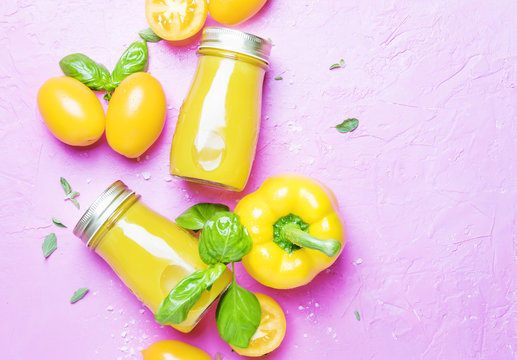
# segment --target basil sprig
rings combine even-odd
[[[175,219],[176,223],[183,228],[196,231],[202,229],[205,223],[215,214],[222,211],[229,211],[228,206],[222,204],[210,203],[200,203],[191,207],[186,210]]]
[[[238,216],[234,213],[229,211],[227,206],[219,204],[203,203],[192,206],[181,214],[176,220],[179,225],[190,230],[202,230],[199,242],[199,255],[204,262],[209,265],[206,269],[195,272],[184,279],[176,285],[162,302],[155,315],[155,319],[162,324],[178,324],[184,321],[205,290],[209,290],[210,286],[221,276],[226,268],[226,264],[239,261],[252,250],[252,241],[247,230],[242,224]],[[219,332],[222,338],[232,345],[244,348],[249,347],[249,342],[260,324],[261,314],[260,304],[254,294],[238,285],[235,280],[235,272],[233,280],[219,302],[216,312],[216,320]]]
[[[170,292],[167,297],[163,300],[155,314],[155,318],[158,323],[166,325],[182,323],[187,317],[189,312],[199,299],[204,291],[210,288],[213,284],[223,273],[226,268],[224,264],[219,263],[210,266],[203,270],[196,271],[179,282]]]
[[[251,337],[255,334],[261,320],[261,309],[259,301],[255,295],[237,284],[234,277],[233,281],[224,294],[219,302],[216,312],[216,322],[218,330],[222,338],[230,344],[242,348],[248,348]]]
[[[111,99],[111,94],[122,81],[128,76],[134,73],[146,70],[148,62],[148,52],[147,43],[144,38],[133,43],[125,50],[114,69],[111,75],[104,65],[96,62],[84,54],[78,53],[67,55],[59,62],[59,64],[64,74],[78,80],[93,90],[98,91],[106,91],[105,100]]]

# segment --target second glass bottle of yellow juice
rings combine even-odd
[[[262,87],[272,43],[257,36],[230,29],[209,27],[204,29],[198,52],[199,56],[197,71],[190,91],[181,108],[171,148],[171,174],[187,180],[206,184],[240,192],[245,187],[254,158],[261,116]]]

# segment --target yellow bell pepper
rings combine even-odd
[[[251,252],[242,259],[243,264],[251,276],[264,285],[279,289],[293,288],[307,284],[319,273],[334,263],[345,242],[344,230],[337,211],[337,201],[330,189],[310,178],[298,175],[287,174],[273,177],[266,180],[257,191],[246,196],[239,202],[235,210],[243,224],[247,229],[254,243]]]

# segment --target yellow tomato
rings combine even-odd
[[[212,360],[208,354],[198,348],[183,342],[172,340],[162,340],[164,341],[159,341],[152,344],[146,349],[142,351],[143,356],[143,360]]]
[[[159,136],[164,126],[166,109],[166,100],[160,83],[148,73],[140,72],[131,75],[122,81],[115,91],[108,107],[106,119],[106,137],[109,144],[115,151],[129,158],[135,158],[143,154],[155,141]]]
[[[252,17],[263,7],[267,0],[210,0],[209,5],[209,11],[211,16],[217,21],[226,25],[235,25],[244,21]]]
[[[172,41],[177,41],[184,40],[193,36],[202,28],[206,20],[208,11],[206,0],[146,0],[146,16],[149,26],[157,35],[164,39]]]
[[[260,304],[261,308],[261,320],[258,329],[250,341],[248,348],[241,348],[233,346],[232,347],[238,354],[251,357],[258,357],[271,352],[277,348],[281,343],[285,335],[286,329],[286,320],[282,309],[278,303],[269,296],[259,293],[255,293]]]
[[[66,144],[76,146],[84,146],[91,145],[99,139],[104,131],[105,123],[105,118],[104,111],[99,100],[96,96],[88,87],[77,80],[66,76],[48,79],[39,90],[37,98],[39,109],[47,126],[54,136]]]

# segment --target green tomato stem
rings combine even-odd
[[[287,224],[283,227],[282,232],[283,237],[292,243],[301,247],[317,250],[321,252],[330,257],[334,257],[339,254],[342,245],[338,240],[332,239],[321,239],[317,238],[302,230],[301,230],[299,226],[293,223],[294,224]]]

